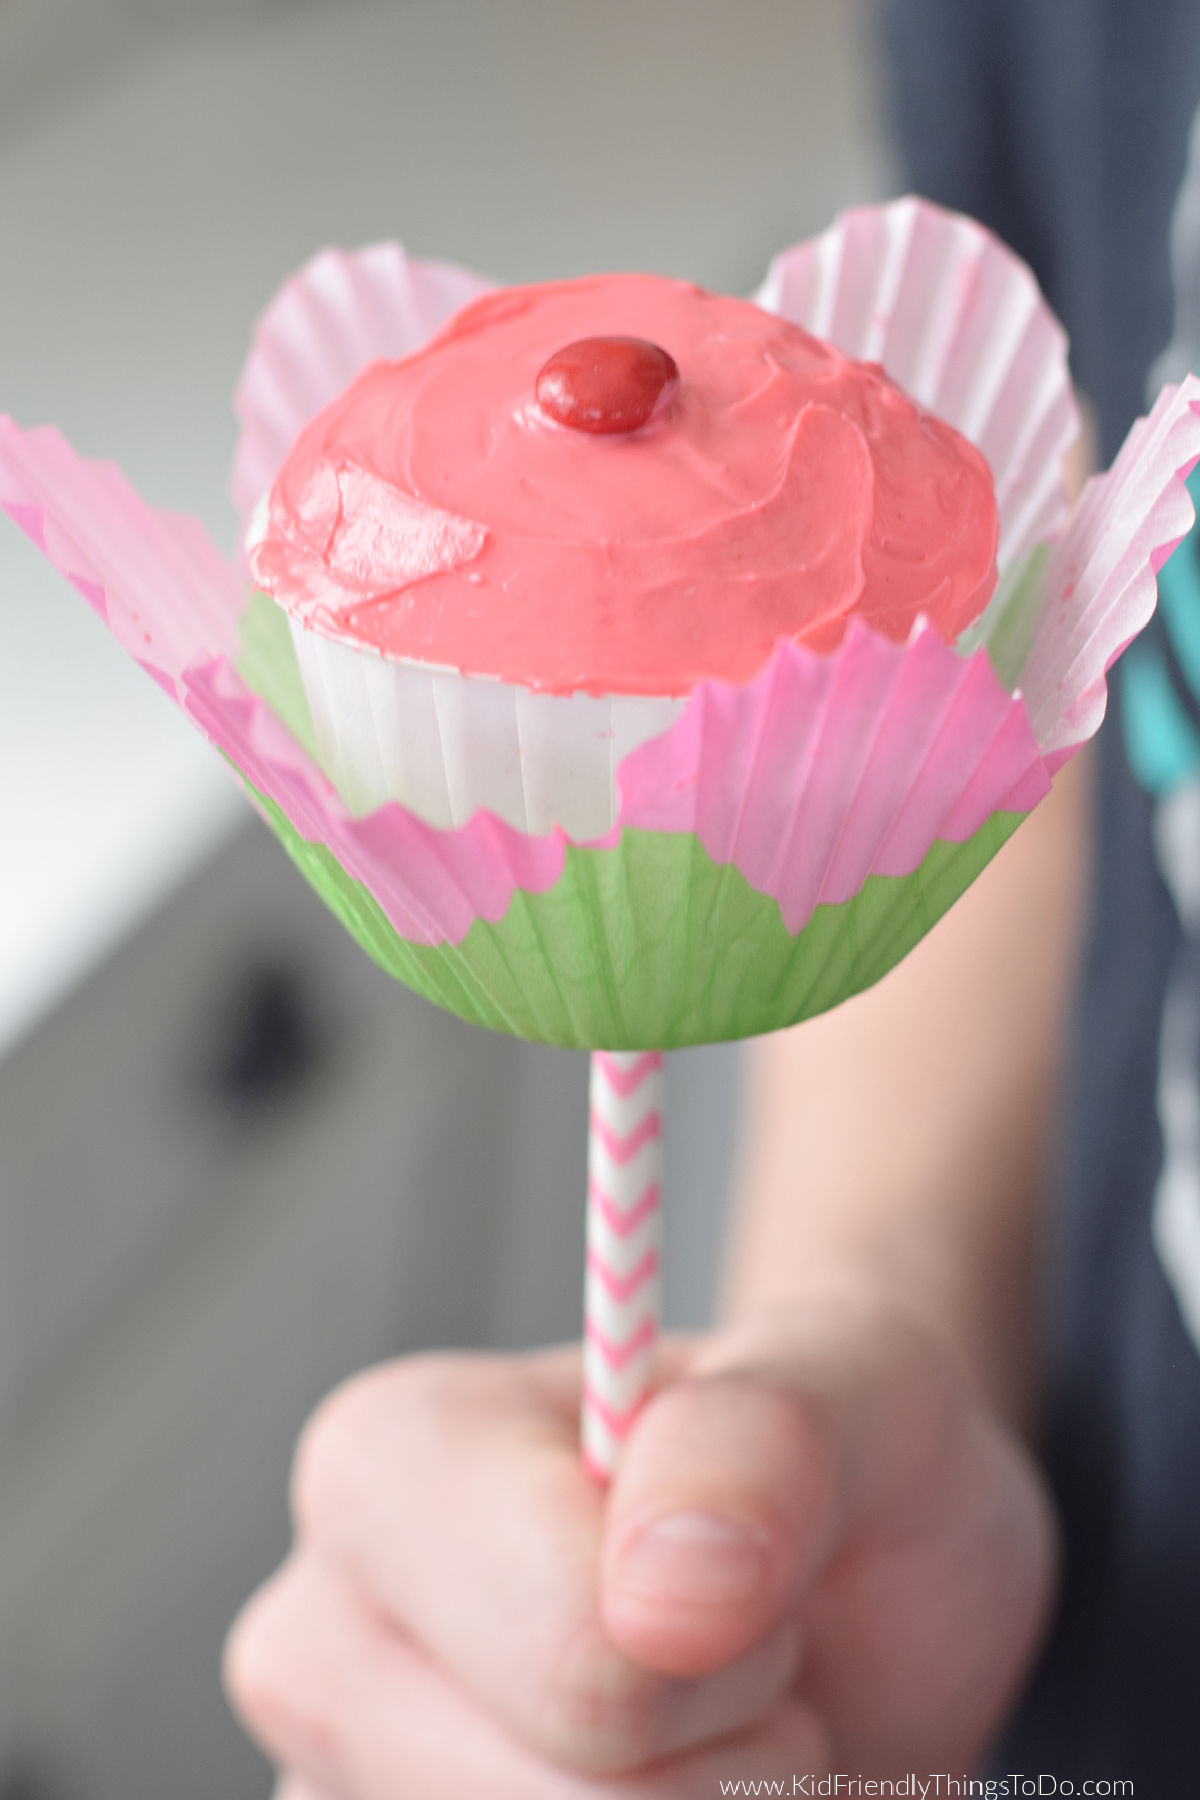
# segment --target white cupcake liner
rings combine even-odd
[[[606,836],[617,819],[616,768],[626,755],[669,728],[683,709],[684,700],[626,696],[555,695],[415,664],[391,661],[320,636],[291,618],[291,636],[308,700],[321,764],[352,811],[363,815],[395,799],[438,828],[461,825],[480,807],[521,830],[540,835],[558,826],[578,842]]]
[[[1042,299],[1028,268],[978,225],[916,199],[847,213],[820,237],[774,259],[757,303],[828,339],[849,356],[876,361],[916,399],[967,435],[987,457],[997,483],[1001,575],[1057,523],[1063,509],[1061,461],[1077,430],[1063,332]],[[459,825],[480,807],[531,833],[560,826],[580,842],[605,835],[619,816],[616,771],[622,757],[675,722],[682,700],[554,695],[360,651],[293,622],[293,638],[324,767],[351,809],[362,814],[395,799],[435,826]],[[246,517],[262,497],[299,429],[373,357],[410,352],[485,283],[461,271],[414,262],[395,246],[375,246],[355,256],[325,251],[289,282],[264,316],[240,386],[238,404],[245,428],[236,464],[235,493]]]

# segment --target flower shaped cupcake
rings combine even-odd
[[[1000,585],[947,624],[935,594],[907,632],[868,611],[831,628],[781,637],[756,664],[656,688],[657,663],[625,692],[568,671],[552,693],[517,635],[495,666],[462,674],[462,658],[389,659],[337,645],[363,698],[319,700],[348,578],[313,590],[288,532],[264,535],[261,506],[303,430],[373,359],[411,356],[485,285],[462,271],[410,261],[395,247],[320,256],[286,287],[263,318],[238,396],[244,428],[233,481],[259,574],[289,589],[293,611],[325,626],[307,701],[285,615],[216,554],[196,524],[151,512],[109,467],[80,463],[56,434],[0,425],[0,502],[71,578],[131,651],[230,759],[295,860],[383,967],[465,1018],[527,1037],[584,1048],[655,1049],[774,1030],[829,1007],[883,975],[961,893],[1103,717],[1106,668],[1151,613],[1156,570],[1192,520],[1182,478],[1200,453],[1200,383],[1167,393],[1062,524],[1059,462],[1075,431],[1062,336],[1024,267],[976,225],[911,200],[854,213],[774,263],[757,304],[855,359],[878,364],[915,403],[977,447],[994,478]],[[418,746],[435,799],[407,805],[383,797]],[[306,520],[328,545],[342,499],[317,484]],[[344,720],[357,718],[367,736],[339,766]],[[479,545],[470,537],[441,543],[468,566]],[[302,657],[316,640],[302,617],[295,635]],[[379,601],[369,586],[348,603]]]

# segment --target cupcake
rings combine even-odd
[[[560,827],[578,842],[604,837],[618,818],[615,772],[629,752],[667,730],[700,682],[749,683],[782,643],[828,653],[839,648],[852,618],[893,644],[905,641],[919,617],[947,643],[980,617],[996,585],[997,506],[987,461],[958,431],[915,403],[888,376],[757,305],[648,275],[614,275],[488,294],[469,303],[414,355],[372,363],[300,432],[255,518],[247,546],[253,579],[287,613],[323,764],[354,811],[367,812],[394,799],[439,828],[461,824],[479,807],[532,834]]]

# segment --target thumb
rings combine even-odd
[[[665,1673],[686,1677],[708,1673],[740,1655],[779,1624],[829,1552],[836,1524],[836,1453],[817,1397],[759,1353],[762,1345],[738,1347],[726,1361],[713,1345],[704,1364],[658,1393],[644,1410],[628,1440],[609,1498],[602,1565],[602,1606],[606,1629],[627,1656]]]
[[[658,1392],[629,1436],[607,1509],[602,1567],[602,1608],[607,1631],[626,1656],[666,1674],[693,1676],[710,1672],[743,1653],[782,1621],[844,1545],[882,1515],[895,1523],[927,1498],[927,1481],[945,1455],[964,1401],[959,1379],[942,1346],[907,1317],[858,1292],[806,1294],[804,1303],[710,1341],[682,1379]]]

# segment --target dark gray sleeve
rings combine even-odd
[[[1153,398],[1164,382],[1177,382],[1200,365],[1200,109],[1193,118],[1189,139],[1186,168],[1173,213],[1171,229],[1171,265],[1174,293],[1174,324],[1170,343],[1152,367],[1148,383],[1148,398]]]

